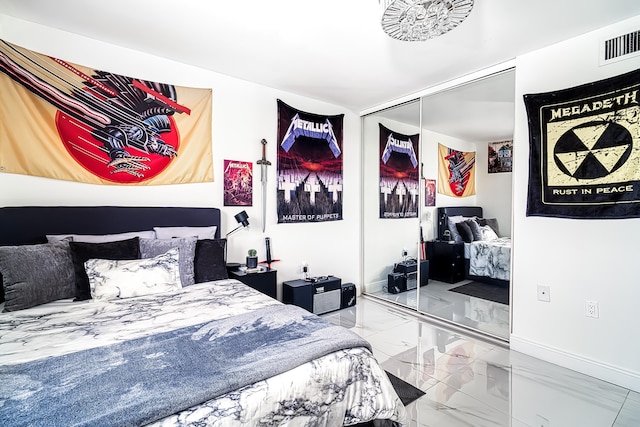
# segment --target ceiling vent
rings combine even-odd
[[[600,64],[605,65],[611,62],[623,60],[640,54],[640,31],[634,31],[629,33],[608,39],[602,42],[601,47]]]

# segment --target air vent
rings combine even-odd
[[[611,61],[616,61],[626,59],[633,54],[637,55],[640,51],[640,31],[635,31],[627,34],[608,39],[603,42],[602,48],[601,63],[605,64]]]

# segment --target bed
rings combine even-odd
[[[0,317],[0,417],[6,425],[110,425],[197,426],[348,425],[403,425],[406,411],[382,368],[377,363],[366,340],[296,306],[285,305],[233,279],[226,278],[220,229],[220,211],[214,208],[116,207],[0,207],[0,266],[6,298]],[[90,297],[82,297],[76,276],[79,259],[89,282]],[[185,248],[193,248],[193,276],[183,275],[188,263]],[[146,246],[168,250],[146,258],[140,256]],[[138,245],[138,257],[130,256],[134,243]],[[150,231],[167,238],[143,237]],[[85,257],[105,253],[105,258]],[[144,233],[133,237],[120,233]]]
[[[465,277],[469,279],[508,286],[510,279],[511,249],[511,238],[499,236],[499,229],[496,219],[484,218],[482,207],[474,206],[437,207],[438,228],[437,232],[438,240],[449,241],[453,240],[459,243],[464,243],[465,249]]]

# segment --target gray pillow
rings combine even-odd
[[[75,294],[75,274],[68,240],[51,243],[32,245],[0,247],[0,268],[3,278],[3,288],[5,296],[5,304],[4,311],[16,311],[61,299],[72,298]]]
[[[496,235],[500,236],[499,230],[498,223],[496,218],[478,218],[476,220],[480,226],[489,226],[496,234]]]
[[[141,258],[152,258],[165,253],[172,248],[177,248],[179,255],[179,270],[180,280],[183,287],[195,284],[194,275],[194,261],[197,238],[193,237],[188,238],[162,239],[140,239],[140,254]]]

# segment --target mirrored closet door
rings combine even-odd
[[[477,280],[468,277],[466,268],[462,276],[451,280],[418,278],[415,289],[397,293],[389,292],[389,276],[406,257],[419,262],[427,257],[427,246],[435,247],[433,241],[437,239],[438,207],[463,206],[482,206],[484,217],[498,221],[501,236],[511,237],[511,173],[489,173],[489,146],[496,142],[511,141],[512,148],[515,99],[515,69],[510,69],[426,95],[419,99],[363,117],[363,268],[365,293],[417,310],[422,313],[502,340],[509,340],[510,305],[462,294],[454,289]],[[381,125],[406,135],[420,134],[418,151],[419,175],[417,216],[412,218],[381,218],[380,210],[384,199],[380,175],[380,159],[382,154],[380,142]],[[435,184],[436,189],[440,178],[438,171],[439,145],[475,154],[475,194],[467,197],[446,196],[426,184]],[[511,284],[503,282],[494,285],[503,287],[499,291],[508,295]],[[434,204],[426,202],[435,196]]]
[[[414,262],[419,256],[419,226],[418,209],[420,198],[419,154],[420,116],[420,100],[412,101],[363,117],[363,269],[365,293],[417,310],[417,273]]]

